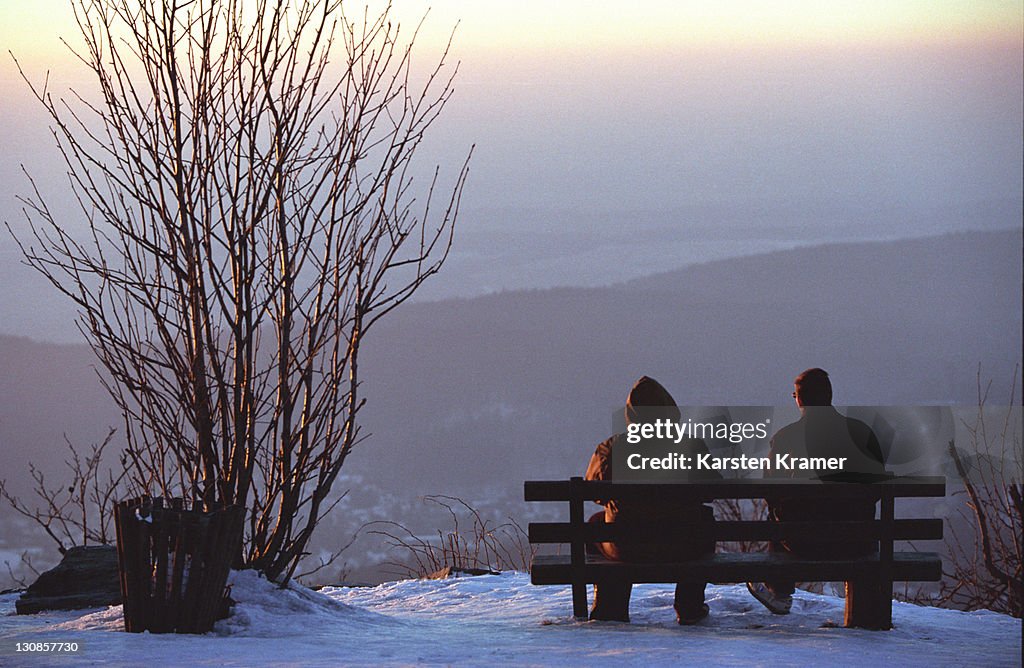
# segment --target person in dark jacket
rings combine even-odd
[[[867,425],[857,420],[845,417],[832,406],[832,386],[827,372],[819,368],[804,370],[794,381],[795,390],[792,395],[801,411],[801,419],[779,430],[772,439],[769,457],[774,462],[777,454],[787,454],[794,457],[846,458],[843,471],[819,476],[809,471],[768,469],[765,477],[780,478],[817,477],[846,482],[869,482],[885,474],[883,455],[877,437]],[[843,521],[875,519],[875,501],[849,500],[833,504],[782,498],[769,500],[769,518],[778,521]],[[877,542],[824,542],[788,540],[770,543],[771,552],[791,552],[806,557],[825,559],[837,559],[869,554],[877,550]],[[795,586],[793,581],[774,581],[765,583],[746,583],[753,596],[774,614],[789,614]]]
[[[632,522],[646,524],[665,522],[714,522],[713,510],[709,507],[698,503],[667,505],[660,502],[609,499],[598,501],[605,509],[590,518],[591,522]],[[682,561],[715,552],[715,541],[707,535],[694,535],[691,541],[674,548],[670,554],[654,545],[634,544],[620,545],[610,541],[590,546],[609,560],[645,562],[677,560]],[[669,419],[678,423],[680,414],[674,400],[665,388],[654,379],[644,376],[635,383],[626,401],[625,416],[627,424],[649,422],[655,419]],[[589,617],[595,620],[629,621],[628,609],[632,585],[627,582],[603,582],[595,584],[595,601]],[[679,624],[693,624],[708,616],[709,608],[704,602],[705,582],[679,582],[676,587],[674,605]],[[612,480],[612,460],[615,449],[635,447],[627,444],[625,434],[617,434],[599,444],[591,459],[585,476],[587,480]],[[701,439],[685,439],[674,447],[689,456],[708,452],[706,444]],[[709,476],[720,477],[713,471]]]

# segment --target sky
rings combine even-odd
[[[495,2],[399,0],[393,14],[409,29],[427,13],[419,41],[425,60],[435,55],[456,24],[453,57],[461,61],[456,95],[437,131],[441,161],[454,162],[473,142],[479,146],[469,195],[471,205],[555,208],[623,206],[657,209],[696,203],[745,201],[897,201],[972,200],[1013,196],[1021,179],[1022,3],[966,0],[714,2]],[[49,68],[53,89],[80,82],[81,72],[59,39],[75,44],[73,16],[65,0],[0,4],[0,46],[14,53],[37,82]],[[0,58],[4,191],[19,162],[41,162],[46,132],[9,57]]]
[[[784,231],[784,244],[901,236],[1019,224],[1024,137],[1023,7],[1019,1],[965,0],[713,2],[445,1],[398,0],[392,12],[408,32],[427,14],[417,41],[419,63],[433,62],[455,29],[450,61],[460,63],[454,96],[425,143],[422,157],[454,173],[472,145],[476,145],[463,204],[461,253],[473,254],[494,247],[496,234],[518,258],[532,254],[527,235],[550,232],[607,239],[625,229],[672,228],[672,239],[657,239],[656,247],[690,241],[683,223],[726,236],[752,225]],[[65,194],[60,164],[45,122],[6,52],[0,60],[0,219],[23,226],[15,195],[27,192],[23,164],[49,193]],[[0,49],[13,52],[30,78],[57,91],[90,85],[59,38],[75,44],[74,18],[65,0],[0,3]],[[512,276],[453,270],[437,281],[441,295],[469,294],[477,283],[492,289],[546,285],[532,280],[526,268],[488,259],[487,264]],[[605,255],[575,261],[558,284],[585,283],[608,263]],[[12,268],[18,256],[8,237],[0,238],[0,279],[32,283],[26,272]],[[663,270],[676,265],[675,253],[653,263]],[[749,252],[750,244],[723,252]]]
[[[564,0],[555,4],[546,0],[501,1],[443,0],[431,3],[418,0],[394,0],[394,14],[410,24],[429,10],[433,26],[429,28],[430,39],[437,39],[452,23],[460,22],[459,44],[474,55],[529,51],[599,50],[617,48],[633,51],[640,44],[646,49],[677,48],[682,45],[716,45],[749,42],[767,45],[796,44],[872,43],[1020,37],[1021,3],[1010,0],[867,0],[855,3],[808,0],[721,0],[710,4],[701,0],[645,0],[633,3],[583,0]],[[49,58],[58,49],[56,34],[70,35],[75,28],[67,0],[38,0],[34,2],[4,2],[2,40],[7,48]],[[347,3],[357,11],[364,3]]]

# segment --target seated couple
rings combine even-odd
[[[794,457],[852,457],[859,459],[856,470],[868,474],[884,474],[883,456],[876,437],[864,423],[843,416],[831,406],[832,390],[828,374],[821,369],[813,368],[803,372],[795,379],[793,397],[801,411],[801,419],[777,432],[772,439],[770,457],[774,460],[775,454],[788,454]],[[630,501],[610,499],[598,501],[605,509],[590,518],[590,522],[634,522],[647,524],[666,521],[714,523],[712,507],[697,503],[682,503],[668,506],[663,503],[641,500]],[[654,546],[600,543],[589,547],[609,560],[642,562],[683,561],[715,553],[715,541],[708,535],[694,535],[690,541],[668,550]],[[768,499],[769,518],[776,521],[845,520],[874,519],[875,503],[816,504],[812,507],[785,499]],[[645,376],[638,380],[629,393],[625,410],[626,424],[648,421],[653,417],[678,421],[680,414],[673,398],[657,381]],[[632,585],[627,582],[597,582],[590,618],[597,620],[629,621],[628,608]],[[771,552],[788,552],[825,559],[867,555],[877,549],[874,543],[825,543],[783,541],[769,545]],[[705,582],[679,582],[676,587],[674,605],[678,623],[685,625],[695,624],[709,614],[709,607],[704,601]],[[753,596],[774,614],[788,614],[791,608],[794,582],[747,583]],[[589,480],[612,480],[612,451],[628,447],[625,434],[617,434],[598,445],[590,461],[585,477]],[[679,453],[692,457],[709,452],[702,439],[684,439],[677,446]],[[715,480],[721,477],[716,471],[691,471],[689,480]],[[766,477],[795,477],[798,471],[768,471]]]

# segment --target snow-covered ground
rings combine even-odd
[[[120,608],[14,616],[14,594],[0,596],[0,665],[227,666],[433,664],[504,665],[724,665],[1013,666],[1021,663],[1021,621],[991,612],[966,613],[894,603],[894,631],[876,632],[836,628],[844,613],[842,599],[798,591],[791,616],[774,617],[751,598],[742,585],[707,587],[712,616],[693,627],[678,627],[673,620],[671,585],[643,585],[634,587],[630,624],[572,620],[569,587],[531,586],[527,574],[516,573],[435,581],[408,580],[367,588],[328,588],[317,593],[298,586],[284,592],[250,572],[232,573],[233,614],[205,636],[124,634]],[[76,657],[42,657],[13,653],[15,641],[80,642],[82,650]]]

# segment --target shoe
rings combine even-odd
[[[685,616],[677,612],[677,621],[679,625],[693,625],[706,618],[709,614],[709,607],[706,603],[701,605],[701,609],[697,613],[692,616]]]
[[[592,621],[610,621],[630,623],[629,613],[615,612],[610,613],[597,608],[590,611],[589,618]]]
[[[790,613],[792,605],[792,595],[779,596],[775,594],[763,583],[757,583],[747,582],[746,586],[751,595],[761,603],[771,612],[778,615],[785,615]]]

